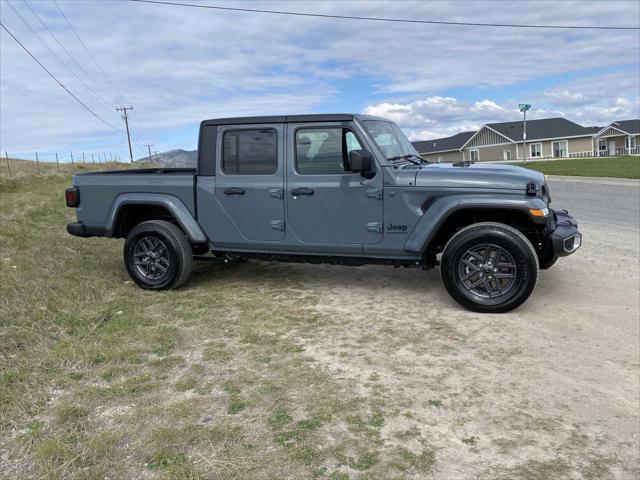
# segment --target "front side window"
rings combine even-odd
[[[530,156],[531,158],[542,157],[542,144],[540,143],[533,143],[535,144],[530,144]]]
[[[471,162],[475,162],[479,161],[479,150],[475,149],[476,150],[470,150],[470,154]]]
[[[222,167],[224,174],[266,175],[275,173],[277,169],[277,132],[273,129],[248,129],[244,130],[226,130],[223,137]]]
[[[386,158],[405,155],[409,154],[418,155],[418,153],[399,127],[394,123],[386,121],[374,120],[366,120],[362,122],[369,136],[380,150]]]
[[[553,156],[557,158],[560,158],[567,157],[568,151],[567,145],[567,141],[565,140],[561,140],[563,141],[557,141],[553,142]]]
[[[351,151],[362,149],[361,145],[354,133],[347,129],[336,127],[328,127],[324,128],[303,128],[296,130],[295,138],[296,160],[296,170],[302,174],[340,174],[348,171],[348,155]]]

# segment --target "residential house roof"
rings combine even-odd
[[[452,136],[426,141],[418,141],[412,142],[414,146],[419,153],[430,153],[452,151],[458,151],[465,144],[470,137],[476,133],[475,131],[465,131]]]
[[[566,137],[589,136],[595,134],[591,129],[580,125],[564,118],[549,118],[547,119],[536,119],[527,121],[527,141]],[[485,125],[515,142],[521,142],[523,138],[523,121],[493,123]]]
[[[625,132],[629,134],[640,134],[640,119],[631,119],[629,120],[622,120],[614,122],[608,126],[614,127]]]

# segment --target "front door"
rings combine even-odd
[[[615,156],[616,152],[616,145],[615,140],[609,140],[608,143],[608,147],[609,155],[611,156]]]
[[[349,246],[351,252],[364,245],[376,244],[381,241],[383,228],[382,173],[378,167],[374,178],[366,179],[359,174],[348,171],[348,155],[350,151],[367,148],[352,124],[340,123],[310,125],[306,124],[289,124],[287,137],[288,149],[285,194],[287,205],[288,229],[299,241],[308,246],[307,250],[320,252],[331,244]]]
[[[268,124],[220,127],[218,132],[219,144],[216,171],[215,196],[228,220],[232,228],[223,228],[213,234],[213,238],[222,243],[242,244],[246,242],[255,245],[256,241],[277,241],[284,238],[284,144],[283,135],[284,129],[282,124],[266,125]]]

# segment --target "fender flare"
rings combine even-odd
[[[153,205],[165,207],[174,217],[192,243],[203,243],[207,242],[207,238],[203,231],[191,213],[182,201],[176,196],[165,194],[141,193],[125,193],[117,196],[108,215],[106,225],[106,230],[107,236],[113,236],[115,223],[121,208],[127,205]]]
[[[476,208],[503,210],[515,210],[527,213],[529,209],[541,209],[547,206],[540,198],[524,198],[520,195],[516,196],[508,195],[501,196],[482,194],[480,195],[449,195],[441,197],[433,202],[411,232],[404,245],[404,250],[413,253],[422,253],[433,239],[446,220],[453,214],[461,210]]]

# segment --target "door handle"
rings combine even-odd
[[[230,188],[227,188],[224,190],[224,194],[229,195],[243,195],[245,194],[245,190],[240,188],[234,187]]]
[[[311,189],[303,187],[299,188],[295,188],[291,190],[291,194],[295,196],[304,196],[313,195],[314,191]]]

